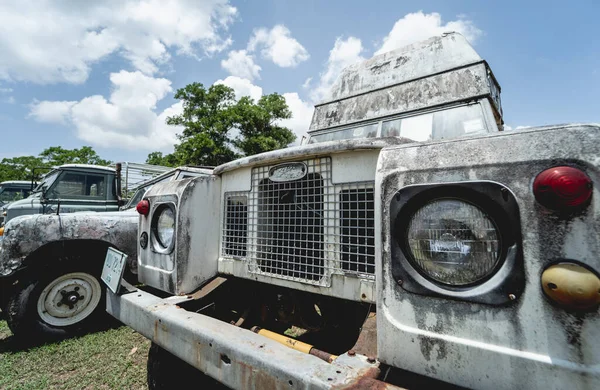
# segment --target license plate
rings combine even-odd
[[[101,279],[116,295],[119,289],[126,262],[127,255],[113,248],[108,248],[102,272]]]

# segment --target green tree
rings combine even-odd
[[[146,160],[146,164],[158,165],[170,167],[177,167],[178,163],[174,154],[163,155],[163,152],[153,152],[149,154]]]
[[[20,157],[8,158],[3,158],[0,164],[0,182],[11,180],[31,180],[33,169],[36,168],[45,167],[46,165],[40,157],[30,156],[18,156]],[[44,170],[35,170],[36,181],[46,171]]]
[[[263,96],[256,102],[249,97],[243,97],[238,101],[232,88],[220,84],[211,86],[207,89],[200,83],[192,83],[177,91],[175,98],[183,102],[183,114],[166,118],[168,125],[183,126],[183,132],[179,136],[179,144],[175,145],[174,154],[163,155],[159,152],[150,153],[146,162],[170,166],[191,164],[215,166],[241,157],[286,147],[296,139],[292,131],[277,124],[280,120],[291,118],[291,113],[283,97],[276,93]]]
[[[96,152],[89,146],[84,146],[78,149],[65,149],[59,146],[55,146],[47,148],[38,155],[50,166],[57,166],[71,163],[84,164],[101,165],[103,166],[110,165],[111,161],[100,158]]]
[[[11,158],[5,158],[0,161],[0,182],[11,180],[31,180],[33,172],[35,176],[35,180],[39,180],[43,174],[47,172],[50,168],[70,163],[101,165],[108,165],[112,162],[100,158],[94,150],[88,146],[84,146],[79,149],[65,149],[59,146],[54,146],[44,150],[37,156],[23,156]],[[34,169],[35,168],[47,168],[45,169]]]

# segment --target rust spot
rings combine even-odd
[[[400,389],[396,387],[385,383],[376,379],[380,373],[380,369],[374,367],[367,370],[361,375],[349,383],[341,386],[336,386],[332,389],[359,390],[368,390],[395,389]]]
[[[253,373],[254,380],[253,381],[253,388],[258,389],[274,389],[279,388],[277,380],[268,374],[263,371],[259,370],[254,370]]]
[[[189,297],[187,298],[197,300],[203,298],[212,292],[222,284],[228,280],[222,277],[217,277],[212,280],[194,293],[187,296]]]
[[[318,349],[313,347],[309,352],[309,354],[317,357],[325,361],[330,363],[334,361],[336,357],[336,356],[324,351]]]
[[[363,325],[361,331],[357,340],[355,344],[352,349],[353,352],[370,356],[377,356],[377,338],[376,315],[370,315],[376,313],[370,313],[369,316]]]

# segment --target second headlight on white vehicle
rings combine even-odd
[[[175,219],[174,212],[172,208],[168,206],[162,206],[158,211],[159,215],[155,218],[156,224],[154,230],[156,240],[161,247],[166,249],[172,246],[173,241],[175,226]]]

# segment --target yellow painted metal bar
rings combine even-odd
[[[311,345],[289,337],[264,329],[257,327],[253,327],[251,330],[256,333],[273,340],[298,351],[315,356],[325,361],[330,363],[334,361],[338,356],[325,352],[315,348]]]
[[[257,333],[278,342],[291,348],[307,354],[309,354],[313,346],[311,345],[280,334],[264,329],[260,329]]]

